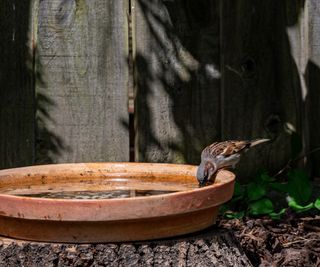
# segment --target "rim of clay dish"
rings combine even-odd
[[[184,191],[150,196],[142,196],[131,198],[101,199],[61,199],[39,198],[9,195],[4,193],[0,194],[0,216],[26,219],[60,221],[106,221],[129,220],[158,217],[182,214],[217,206],[227,201],[232,197],[235,177],[233,173],[226,170],[220,170],[214,184],[201,188],[188,189]],[[80,163],[44,165],[0,170],[0,188],[10,187],[16,184],[35,184],[60,182],[71,183],[80,179],[98,180],[103,179],[111,179],[116,183],[117,179],[123,177],[129,181],[131,179],[139,181],[156,179],[197,184],[196,175],[197,166],[180,164],[144,163],[127,163],[111,162],[109,163]]]

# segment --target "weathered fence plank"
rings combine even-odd
[[[215,0],[187,1],[133,0],[133,21],[136,86],[136,160],[141,161],[198,163],[202,148],[213,141],[238,138],[270,137],[274,142],[257,148],[246,155],[238,166],[238,173],[243,177],[252,175],[259,169],[278,170],[292,154],[291,143],[293,135],[284,130],[288,125],[303,137],[305,151],[319,147],[319,75],[319,4],[314,0],[277,1],[273,0],[259,1],[255,0],[223,1]],[[10,1],[5,0],[0,3],[1,40],[0,45],[3,56],[0,65],[0,168],[28,165],[35,163],[90,161],[125,161],[129,159],[128,113],[127,106],[130,81],[127,58],[128,43],[128,31],[127,22],[129,1],[78,0],[74,1],[50,0]],[[313,166],[313,174],[319,175],[320,153],[315,153],[310,156]]]
[[[308,117],[310,116],[309,111],[309,105],[307,97],[308,95],[306,68],[308,61],[309,46],[308,33],[309,28],[308,19],[308,13],[307,2],[303,0],[295,0],[286,4],[287,16],[287,31],[291,55],[299,76],[299,81],[294,80],[297,85],[300,81],[300,105],[299,109],[301,124],[299,132],[293,134],[300,138],[302,149],[299,156],[306,154],[310,151],[310,126]],[[311,165],[309,160],[302,159],[297,163],[309,170]],[[297,147],[293,147],[293,151],[297,149]]]
[[[306,97],[309,106],[308,115],[310,126],[310,149],[312,150],[320,147],[320,124],[319,120],[320,116],[320,105],[319,107],[320,99],[320,16],[319,18],[320,10],[320,5],[319,1],[315,0],[309,0],[306,5],[307,11],[309,15],[309,41],[308,39],[309,47],[309,59],[307,63],[306,70],[306,78],[308,86],[308,93]],[[320,151],[311,155],[310,156],[313,166],[312,170],[314,175],[319,176],[320,174]]]
[[[36,67],[37,79],[36,91],[37,111],[37,163],[52,162],[124,161],[128,161],[129,157],[128,112],[128,87],[127,42],[127,1],[82,0],[74,1],[50,0],[42,0],[39,5],[38,41]]]
[[[204,0],[200,1],[191,1],[177,0],[173,1],[143,0],[135,0],[134,11],[136,52],[135,63],[137,79],[136,102],[136,159],[140,161],[163,162],[179,162],[198,163],[200,159],[200,152],[209,143],[220,138],[220,114],[219,25],[219,1]]]
[[[285,130],[286,126],[291,125],[301,134],[301,90],[298,70],[290,52],[290,44],[287,33],[287,28],[297,23],[299,18],[299,13],[292,13],[297,10],[297,1],[278,1],[274,0],[262,1],[256,1],[240,0],[235,2],[227,0],[222,3],[222,45],[221,49],[223,54],[222,67],[222,139],[228,139],[233,138],[242,139],[262,137],[271,138],[273,142],[257,148],[246,155],[238,166],[238,173],[242,176],[254,175],[260,167],[270,171],[280,169],[288,160],[291,154],[291,136]]]
[[[34,157],[34,108],[32,56],[31,41],[32,36],[27,35],[32,31],[32,18],[29,13],[32,3],[31,1],[15,1],[5,0],[0,2],[0,49],[1,53],[0,68],[0,169],[18,166],[22,166],[32,164]]]

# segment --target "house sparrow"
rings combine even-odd
[[[257,145],[271,140],[269,139],[255,139],[257,140],[246,141],[242,141],[232,140],[220,142],[216,142],[208,146],[202,151],[201,156],[201,162],[197,170],[197,179],[199,183],[199,187],[203,186],[209,181],[213,183],[215,179],[215,175],[218,170],[222,168],[226,168],[230,167],[235,168],[235,165],[239,162],[241,154],[246,151],[250,148]]]

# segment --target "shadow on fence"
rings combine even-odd
[[[320,81],[318,77],[320,72],[316,62],[309,59],[306,69],[301,69],[297,57],[297,49],[306,49],[306,47],[292,47],[291,37],[298,43],[300,36],[290,36],[289,31],[296,27],[300,29],[300,18],[306,4],[305,0],[269,1],[239,0],[235,6],[238,21],[228,17],[221,17],[221,4],[228,1],[210,0],[178,0],[172,1],[138,0],[137,4],[141,12],[140,16],[144,22],[136,21],[139,35],[135,65],[138,76],[137,82],[136,103],[139,155],[139,161],[182,162],[199,163],[201,150],[210,143],[231,136],[235,138],[255,138],[257,132],[275,140],[267,152],[260,153],[264,167],[278,168],[274,164],[288,160],[290,151],[283,140],[290,137],[283,134],[286,122],[294,123],[299,135],[304,137],[305,150],[320,146],[319,136],[318,109]],[[27,165],[35,163],[53,163],[55,158],[68,149],[61,136],[57,136],[52,129],[57,122],[52,121],[51,111],[58,106],[46,91],[46,85],[43,68],[37,54],[35,43],[30,50],[31,1],[15,1],[3,0],[0,5],[1,38],[0,47],[3,58],[0,62],[0,168]],[[256,102],[250,103],[243,107],[250,116],[263,106],[272,106],[268,111],[271,118],[254,127],[249,115],[237,118],[237,105],[228,105],[237,102],[230,99],[237,96],[225,94],[224,58],[228,52],[221,44],[229,41],[221,38],[226,20],[234,26],[236,32],[229,32],[230,38],[244,29],[237,25],[251,18],[254,11],[255,19],[249,22],[252,29],[246,29],[241,46],[241,60],[235,70],[243,79],[235,79],[228,91],[236,91],[237,87],[244,89],[249,96],[260,94],[259,99],[265,98],[267,103]],[[232,126],[225,130],[224,115],[227,111],[235,115],[228,124]],[[310,156],[314,161],[314,172],[320,159],[319,154]],[[306,81],[307,86],[303,96],[301,84]],[[148,36],[142,36],[144,32],[140,32],[141,24]],[[286,95],[293,97],[286,102]],[[265,83],[270,84],[270,88],[265,88]],[[278,97],[269,96],[274,92]],[[265,45],[260,47],[259,40]],[[260,36],[253,41],[256,34]],[[260,72],[255,73],[257,67]],[[249,55],[248,46],[251,50]]]
[[[63,151],[67,151],[69,149],[61,137],[54,133],[54,129],[50,129],[48,126],[50,123],[51,127],[55,127],[56,123],[52,117],[50,113],[57,105],[53,99],[51,99],[46,90],[47,86],[44,75],[43,66],[39,58],[36,47],[35,48],[34,55],[35,59],[34,64],[34,70],[33,72],[36,86],[35,87],[35,137],[36,135],[35,144],[35,148],[36,152],[35,161],[36,164],[46,164],[55,163],[54,159],[61,155]]]
[[[37,16],[33,7],[33,1],[13,1],[5,0],[0,2],[0,29],[1,35],[0,50],[2,54],[2,58],[0,62],[0,168],[5,168],[29,165],[36,163],[53,163],[52,155],[61,153],[66,147],[59,136],[54,135],[46,125],[46,121],[51,120],[50,110],[56,105],[45,92],[45,80],[43,76],[41,63],[35,59],[37,51],[34,37],[37,33],[32,32],[37,28],[32,23],[32,16]],[[44,90],[37,92],[35,88],[40,85]]]
[[[220,139],[219,131],[220,125],[220,113],[215,105],[220,105],[219,38],[219,6],[217,1],[182,1],[166,2],[139,0],[138,2],[142,17],[145,22],[145,28],[149,35],[144,48],[141,47],[142,36],[137,36],[140,40],[137,47],[136,64],[136,70],[138,74],[137,83],[136,104],[139,154],[139,161],[182,162],[197,163],[203,147],[214,140]]]
[[[305,7],[305,0],[281,1],[271,0],[267,2],[253,1],[238,1],[234,7],[237,18],[221,17],[220,1],[156,1],[138,0],[142,21],[137,22],[137,51],[136,60],[137,84],[136,103],[139,155],[139,161],[154,161],[199,163],[201,150],[207,145],[223,138],[257,138],[257,134],[273,139],[274,143],[264,150],[247,156],[240,172],[244,173],[254,165],[276,171],[286,163],[296,148],[289,145],[299,136],[303,139],[305,152],[309,149],[309,129],[308,117],[316,118],[311,115],[307,115],[309,102],[315,107],[319,94],[315,90],[319,84],[315,77],[319,70],[318,66],[309,63],[308,70],[300,69],[299,61],[306,47],[300,47],[301,22],[300,17]],[[235,55],[236,51],[222,51],[226,46],[220,42],[229,42],[223,35],[226,28],[222,23],[231,23],[235,31],[226,33],[230,40],[239,42],[239,57],[249,58],[253,56],[253,65],[239,64],[234,72],[243,78],[227,84],[235,88],[227,88],[230,94],[225,94],[225,79],[229,77],[222,73],[220,66],[227,63],[221,59],[227,52]],[[241,103],[241,108],[229,105],[228,99],[235,104],[239,87],[248,94],[260,94],[258,102],[250,95],[250,103]],[[261,117],[259,125],[252,125],[251,118],[257,110]],[[305,93],[303,87],[304,79],[313,81]],[[238,25],[246,25],[245,20],[251,20],[250,29],[242,29]],[[288,133],[285,128],[289,124],[294,126],[295,132]],[[228,122],[222,121],[225,113],[233,114]],[[245,107],[248,117],[242,116],[241,109]],[[309,78],[298,73],[309,72]],[[235,35],[245,39],[236,40]],[[171,123],[163,122],[171,119]],[[230,95],[233,89],[235,95]],[[266,84],[272,86],[267,89]],[[294,28],[296,33],[291,34]],[[238,99],[243,100],[243,95]],[[225,130],[225,122],[228,126]]]

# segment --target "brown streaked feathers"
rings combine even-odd
[[[269,141],[269,139],[257,139],[255,140],[250,141],[248,140],[244,141],[232,140],[220,142],[216,142],[208,146],[202,151],[201,158],[202,159],[209,157],[215,157],[221,155],[226,157],[230,156],[234,154],[243,152],[251,147],[252,147],[261,143]]]
[[[240,155],[252,147],[265,142],[270,141],[269,139],[257,139],[253,140],[232,140],[220,142],[216,142],[208,146],[202,151],[201,156],[201,162],[198,168],[197,173],[197,177],[200,186],[204,186],[209,179],[212,182],[214,182],[214,178],[217,171],[222,168],[234,167],[238,163],[240,159]]]

